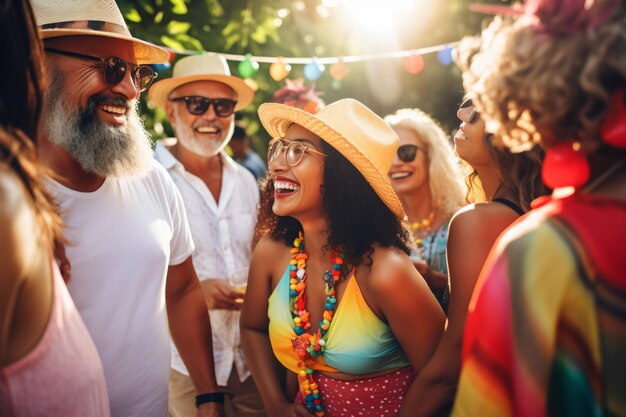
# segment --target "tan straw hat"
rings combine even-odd
[[[221,55],[210,53],[189,56],[179,60],[174,66],[172,78],[165,79],[157,82],[149,89],[149,97],[155,105],[164,108],[171,92],[177,88],[185,84],[196,81],[216,81],[227,85],[233,89],[237,95],[237,103],[235,110],[242,108],[249,104],[254,99],[254,91],[240,78],[231,75],[226,59]]]
[[[294,123],[307,129],[328,143],[350,161],[364,177],[379,197],[397,217],[403,219],[405,215],[402,205],[394,191],[387,175],[399,144],[399,137],[381,118],[361,103],[353,99],[343,99],[328,105],[315,115],[298,108],[278,103],[267,103],[260,106],[258,111],[262,124],[273,138],[282,138],[290,126]]]
[[[132,42],[137,63],[142,64],[161,63],[169,61],[170,55],[168,51],[148,42],[132,37],[119,9],[114,0],[31,0],[32,7],[43,39],[71,36],[99,36],[125,40]]]

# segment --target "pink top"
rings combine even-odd
[[[0,370],[0,416],[23,417],[47,416],[80,417],[110,417],[109,404],[104,375],[100,359],[95,346],[82,320],[79,315],[55,264],[53,268],[54,298],[49,322],[38,345],[24,357]]]

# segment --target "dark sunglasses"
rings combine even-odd
[[[75,58],[97,62],[103,65],[103,69],[104,79],[107,85],[114,86],[118,84],[123,80],[130,69],[133,82],[135,89],[139,92],[144,92],[158,75],[152,68],[146,65],[136,65],[127,63],[124,59],[114,56],[105,58],[101,58],[84,54],[51,48],[45,48],[46,52],[52,53]]]
[[[296,140],[293,141],[285,139],[274,139],[269,143],[267,160],[269,164],[276,159],[284,150],[285,152],[285,160],[288,166],[292,167],[298,165],[302,160],[305,153],[314,154],[326,157],[327,155],[312,148]]]
[[[418,150],[423,149],[413,144],[406,144],[399,147],[396,152],[398,157],[401,161],[406,163],[414,161],[416,157]]]
[[[218,117],[223,118],[229,117],[233,114],[237,101],[225,98],[211,99],[200,96],[183,96],[181,97],[173,98],[169,101],[176,102],[184,101],[188,112],[191,114],[196,116],[204,114],[212,104],[215,113]]]
[[[466,99],[460,106],[460,108],[466,108],[471,106],[473,108],[467,120],[467,123],[470,124],[474,123],[479,118],[480,114],[475,108],[471,99]]]

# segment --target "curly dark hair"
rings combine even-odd
[[[395,247],[410,255],[409,234],[402,221],[394,215],[352,163],[330,145],[322,140],[322,151],[327,155],[323,175],[323,206],[328,218],[328,240],[325,248],[341,249],[348,264],[355,267],[363,263],[371,266],[371,259],[366,261],[366,255],[373,253],[372,244],[377,243],[383,247]],[[256,240],[267,233],[275,240],[283,242],[290,247],[303,226],[294,218],[289,216],[277,216],[272,211],[274,187],[269,172],[262,183],[261,201],[256,232]]]

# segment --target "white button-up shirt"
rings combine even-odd
[[[204,182],[196,176],[186,171],[184,167],[159,140],[156,147],[155,157],[168,171],[182,195],[195,247],[192,257],[193,264],[200,280],[213,279],[227,280],[231,285],[245,284],[252,251],[252,242],[259,199],[259,190],[253,175],[245,168],[237,163],[224,153],[220,154],[223,164],[222,186],[218,205]],[[226,386],[234,362],[240,380],[243,381],[251,375],[245,363],[240,341],[239,322],[240,312],[227,310],[209,310],[212,328],[215,369],[218,385]],[[188,376],[188,372],[173,343],[172,348],[171,368]],[[168,144],[173,143],[168,139]]]

